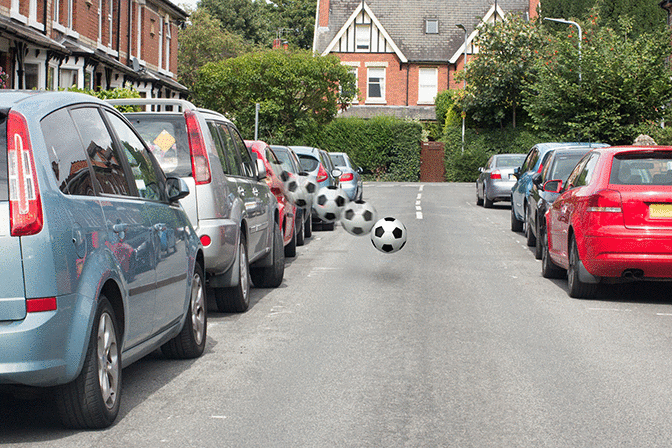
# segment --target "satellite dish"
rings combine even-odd
[[[141,69],[139,61],[136,57],[132,57],[131,61],[133,70],[137,72],[138,71]]]

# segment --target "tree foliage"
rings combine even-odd
[[[526,92],[525,107],[536,130],[545,132],[551,136],[564,136],[573,140],[601,141],[613,144],[631,143],[641,126],[651,122],[657,122],[663,118],[665,107],[672,99],[672,73],[665,61],[671,50],[669,32],[654,32],[635,38],[598,25],[598,18],[594,16],[589,23],[583,25],[584,29],[580,62],[577,44],[578,40],[576,27],[566,27],[564,32],[547,37],[546,45],[542,48],[534,66],[535,80]],[[627,31],[627,19],[623,19],[620,26]],[[579,69],[582,77],[579,83]]]
[[[231,33],[223,28],[221,22],[215,18],[204,8],[198,8],[190,14],[190,22],[187,27],[179,32],[178,66],[177,73],[179,82],[191,89],[193,88],[198,70],[208,62],[221,60],[237,56],[253,49],[241,36]]]
[[[223,28],[229,32],[240,36],[249,43],[270,47],[275,36],[275,30],[272,26],[273,21],[270,12],[270,7],[265,1],[243,0],[200,0],[199,7],[207,10],[210,14],[221,22]]]
[[[269,6],[270,14],[272,17],[274,27],[274,31],[278,32],[279,37],[286,41],[293,47],[307,50],[312,49],[315,22],[316,0],[276,0]]]
[[[522,109],[522,91],[525,84],[529,80],[535,59],[535,49],[541,48],[542,40],[536,22],[529,22],[516,15],[509,15],[507,20],[481,26],[476,43],[479,48],[478,56],[468,62],[466,74],[467,84],[466,95],[462,104],[463,110],[482,127],[505,126],[510,122],[515,129],[518,114]]]
[[[219,111],[233,119],[244,134],[250,138],[255,124],[255,104],[260,102],[259,121],[259,137],[270,143],[279,143],[298,138],[315,128],[331,121],[338,111],[339,104],[346,104],[352,101],[353,93],[346,92],[356,92],[355,78],[336,56],[317,57],[306,51],[267,50],[243,55],[238,57],[207,64],[199,72],[194,91],[197,103],[205,107]]]

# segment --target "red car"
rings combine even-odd
[[[268,144],[262,141],[251,141],[245,140],[246,146],[264,163],[267,174],[266,180],[272,192],[275,196],[278,202],[280,215],[279,219],[279,223],[283,236],[284,251],[286,257],[292,257],[296,256],[297,237],[296,222],[296,205],[289,200],[284,183],[280,177],[283,171],[282,164]]]
[[[570,297],[591,298],[595,296],[600,283],[672,278],[672,147],[640,147],[631,146],[594,149],[581,159],[568,178],[564,187],[561,180],[550,180],[544,184],[544,190],[562,192],[546,214],[547,234],[543,236],[542,263],[542,276],[551,278],[562,276],[567,271],[569,293]]]

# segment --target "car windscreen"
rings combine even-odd
[[[332,162],[335,166],[343,167],[347,167],[347,164],[344,156],[343,155],[335,154],[329,154],[329,156]]]
[[[610,183],[620,185],[672,185],[672,152],[668,151],[658,151],[660,152],[634,153],[616,155],[613,160],[610,176]]]
[[[519,156],[497,157],[495,162],[495,166],[499,168],[511,168],[520,167],[525,159],[526,155],[522,154]]]
[[[280,161],[284,170],[287,171],[292,172],[296,172],[289,153],[279,150],[274,150],[274,152],[277,157]]]
[[[555,157],[552,167],[549,174],[548,180],[557,180],[559,179],[565,181],[578,162],[590,149],[586,149],[586,151],[580,151],[571,153],[559,154]]]
[[[168,176],[187,177],[191,175],[192,171],[190,152],[185,121],[183,115],[151,114],[136,114],[130,113],[125,115],[143,138],[158,161],[162,169]]]
[[[299,159],[301,166],[304,171],[311,172],[317,169],[320,162],[315,158],[311,156],[302,154],[298,154]]]

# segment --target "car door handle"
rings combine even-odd
[[[119,233],[123,232],[127,229],[128,225],[127,223],[117,223],[112,226],[112,228],[115,233]]]
[[[245,188],[240,187],[239,186],[237,190],[239,195],[244,195],[245,190],[243,189]]]
[[[258,196],[259,191],[255,186],[252,190],[253,194],[256,196]]]

